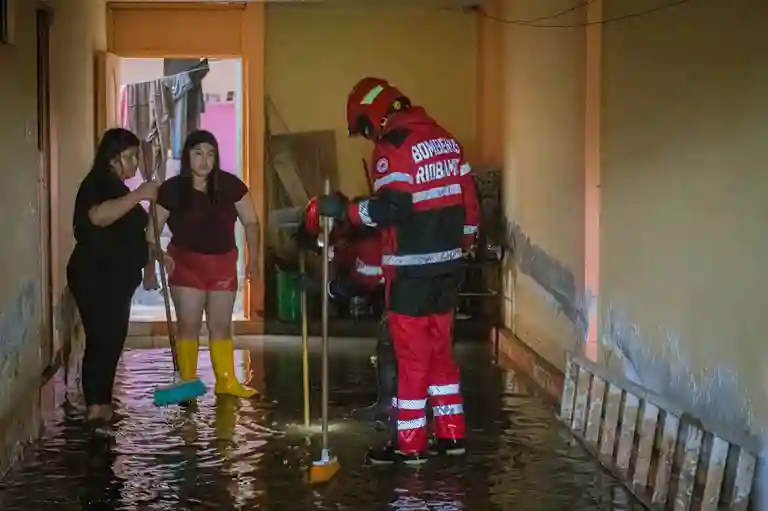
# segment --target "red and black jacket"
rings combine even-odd
[[[476,190],[470,166],[465,160],[461,146],[450,133],[428,116],[422,108],[415,107],[391,117],[385,134],[376,144],[369,176],[374,192],[373,196],[349,202],[347,216],[353,224],[380,228],[382,240],[382,267],[387,281],[405,278],[426,278],[456,274],[462,269],[462,250],[473,244],[478,228],[480,213]]]

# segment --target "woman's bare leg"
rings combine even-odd
[[[205,307],[207,295],[205,291],[187,287],[171,286],[170,289],[177,319],[177,334],[179,339],[188,340],[198,340],[199,338],[202,325],[203,312]]]
[[[178,321],[178,337],[176,341],[176,351],[179,375],[182,380],[192,380],[197,378],[197,372],[199,341],[199,337],[202,324],[202,318],[206,300],[206,292],[193,288],[172,286],[171,291]]]

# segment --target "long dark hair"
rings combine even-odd
[[[111,166],[112,161],[124,151],[133,148],[138,148],[140,145],[140,139],[131,131],[123,128],[111,128],[104,133],[98,145],[90,173],[113,173]]]
[[[182,151],[180,166],[180,177],[184,180],[184,184],[181,188],[180,206],[184,208],[189,205],[193,189],[192,170],[190,160],[190,154],[193,149],[200,144],[207,143],[213,147],[215,152],[215,156],[213,168],[206,178],[206,191],[209,201],[214,205],[217,201],[218,187],[219,181],[218,177],[221,171],[220,163],[219,146],[218,142],[214,135],[208,131],[204,130],[196,130],[189,134],[185,141]]]

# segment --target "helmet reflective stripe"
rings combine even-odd
[[[364,96],[360,103],[362,105],[368,105],[372,104],[375,99],[384,89],[384,87],[380,85],[375,87]]]

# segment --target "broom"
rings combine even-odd
[[[339,460],[331,454],[328,443],[328,433],[329,369],[328,364],[329,360],[328,309],[329,257],[329,236],[331,228],[331,218],[323,217],[322,277],[323,281],[322,294],[322,428],[322,445],[321,458],[313,463],[309,475],[309,479],[312,484],[320,484],[329,482],[340,470]],[[325,184],[325,194],[330,194],[330,184],[327,178]]]
[[[156,207],[154,203],[150,203],[150,214],[152,221],[158,263],[160,267],[161,291],[164,302],[167,327],[171,350],[174,372],[174,381],[169,385],[156,388],[154,394],[154,406],[164,406],[191,401],[205,394],[207,390],[202,381],[197,378],[190,380],[181,380],[179,376],[179,367],[176,349],[176,341],[169,296],[166,272],[161,250],[159,226],[157,220]]]

